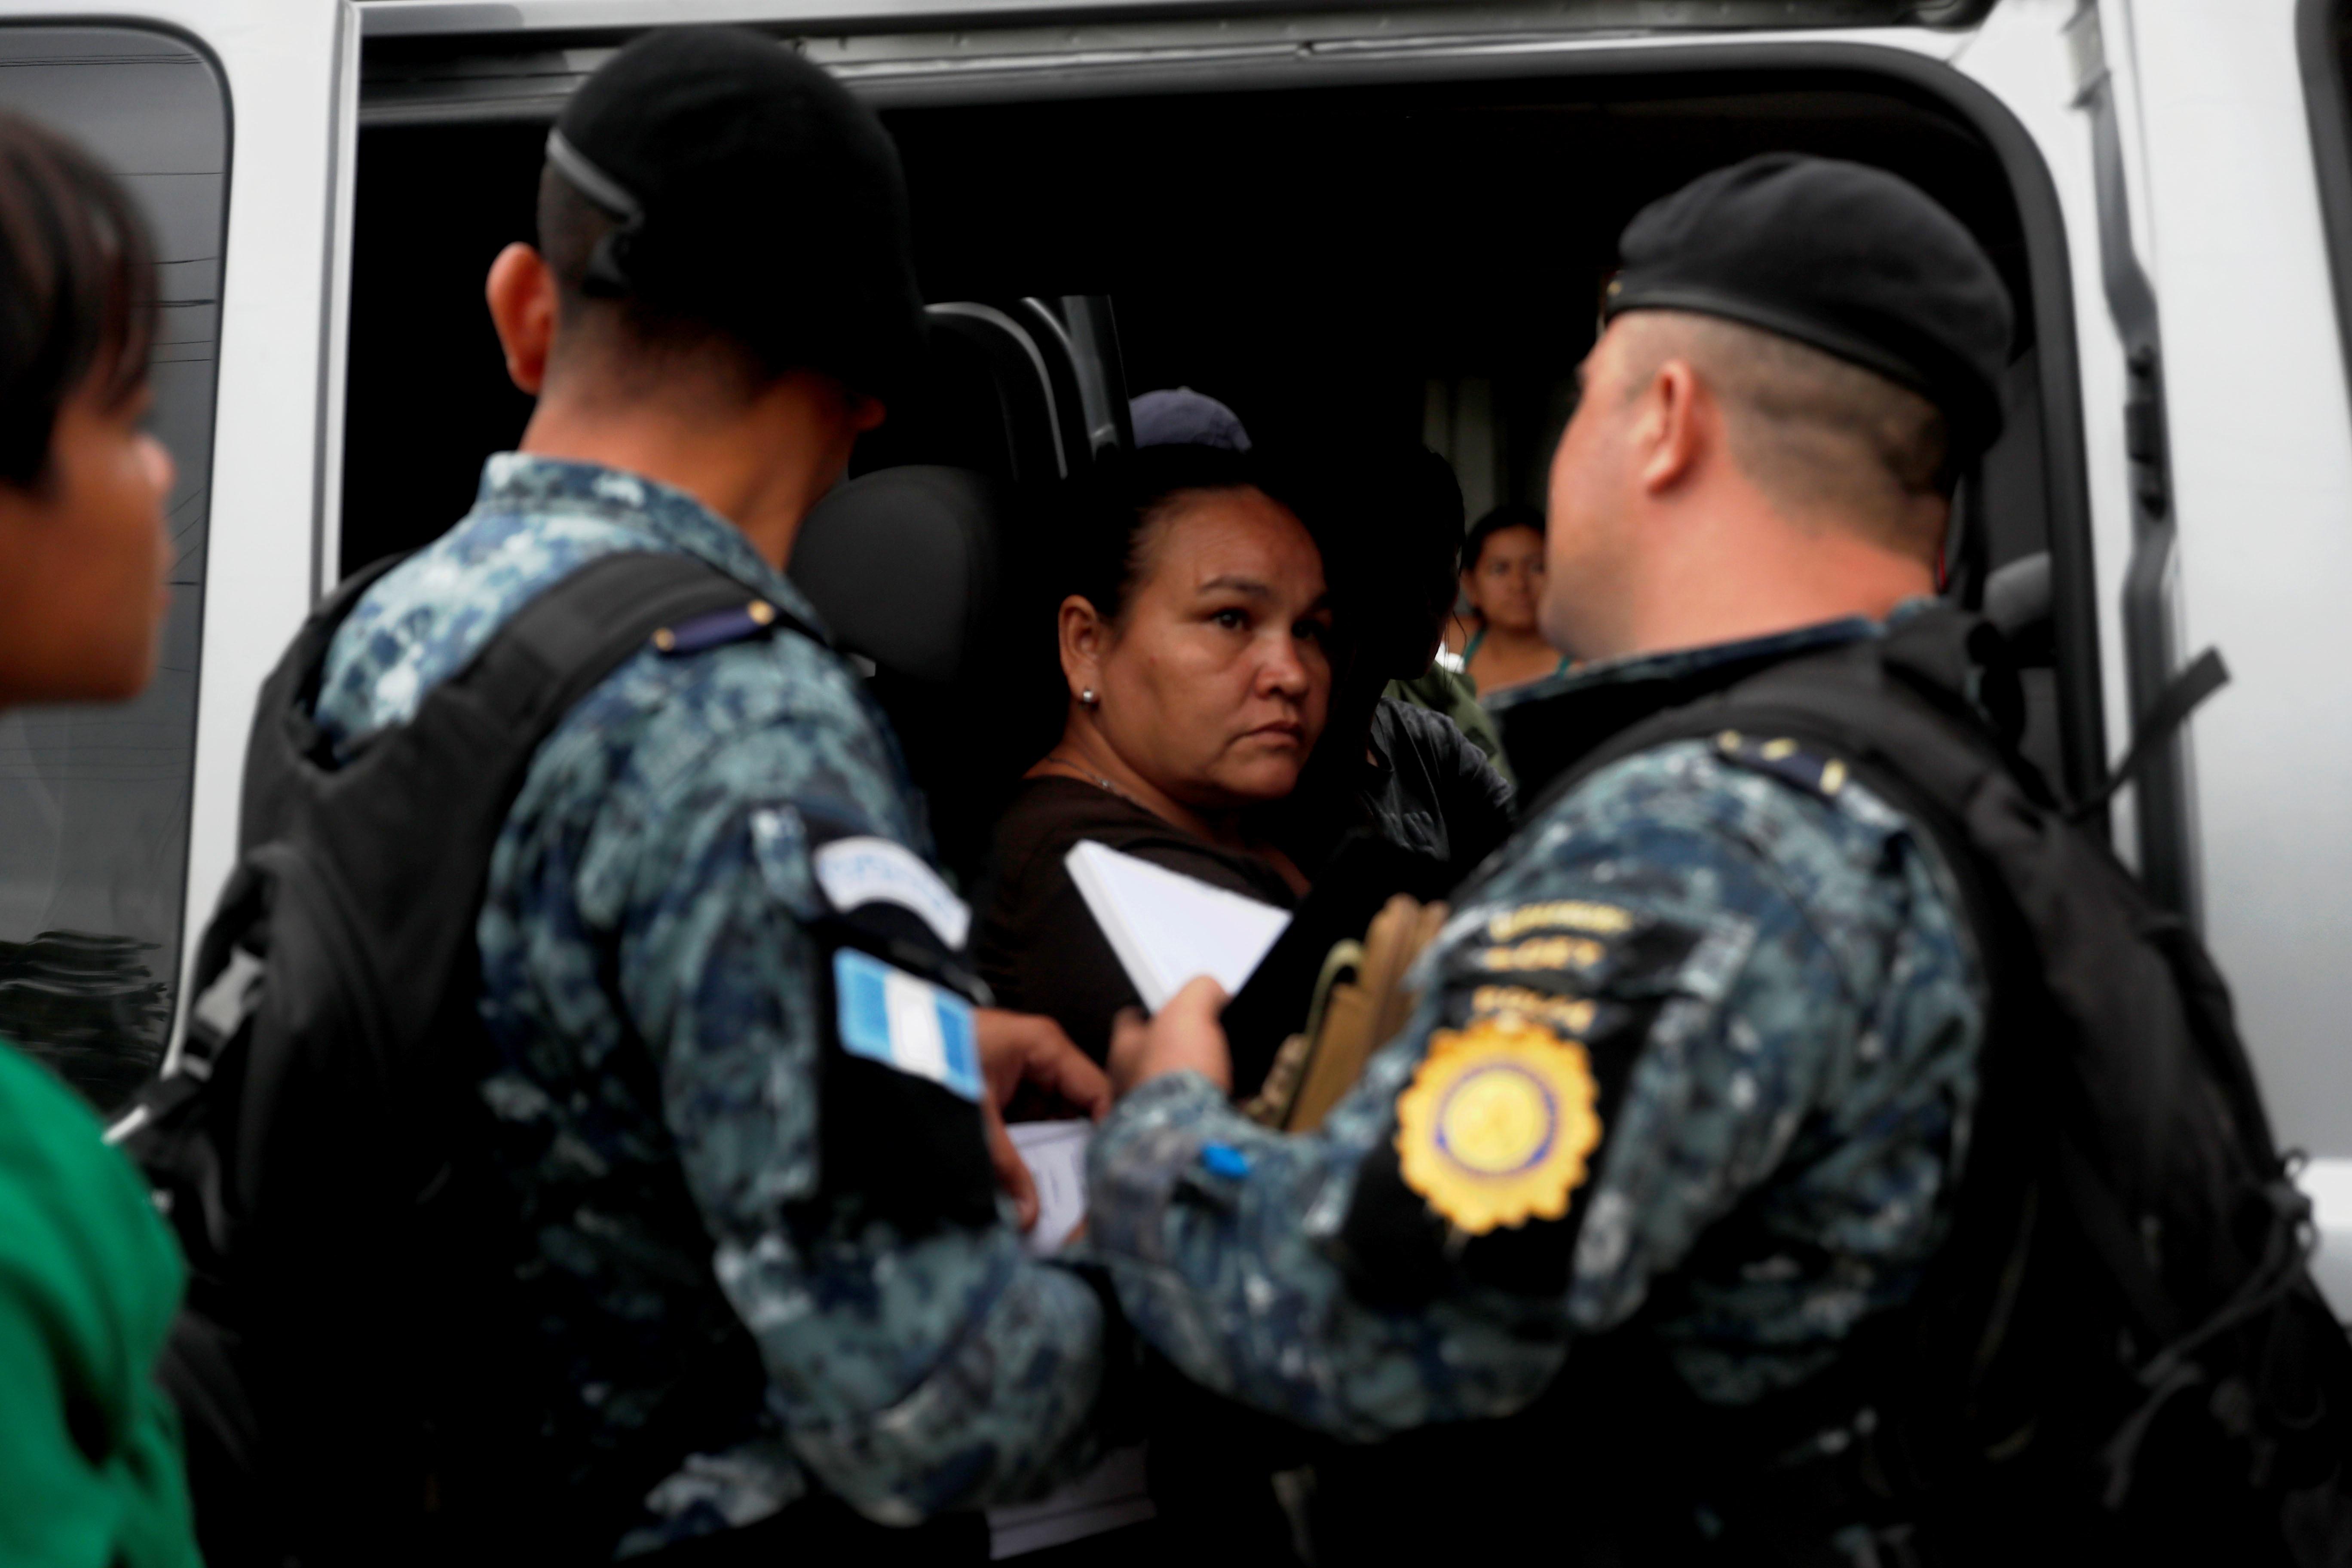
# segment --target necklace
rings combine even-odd
[[[1059,766],[1076,775],[1084,782],[1087,782],[1114,795],[1131,804],[1140,805],[1131,795],[1108,778],[1098,773],[1055,751],[1048,753],[1045,760],[1048,763]]]

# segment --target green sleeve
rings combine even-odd
[[[1384,694],[1435,711],[1453,721],[1465,735],[1480,750],[1506,781],[1516,785],[1517,780],[1503,750],[1499,730],[1493,716],[1478,702],[1475,688],[1465,675],[1434,662],[1423,675],[1409,680],[1392,680]]]
[[[198,1568],[176,1415],[152,1373],[183,1291],[177,1251],[130,1163],[102,1142],[100,1126],[88,1109],[38,1065],[0,1044],[0,1563],[25,1568]]]

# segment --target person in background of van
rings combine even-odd
[[[170,557],[163,506],[174,473],[170,457],[143,427],[155,319],[152,244],[128,195],[80,149],[16,116],[0,112],[0,705],[128,700],[145,686],[155,668]],[[16,1568],[199,1568],[176,1415],[152,1375],[184,1289],[181,1258],[134,1168],[105,1144],[95,1115],[45,1068],[0,1042],[0,1560]]]
[[[477,507],[439,540],[372,584],[330,645],[315,717],[339,749],[402,721],[523,605],[588,562],[631,551],[684,553],[738,581],[752,607],[636,654],[575,705],[540,748],[496,846],[477,932],[497,1161],[519,1202],[513,1285],[538,1332],[520,1351],[540,1410],[539,1458],[566,1505],[614,1515],[596,1549],[627,1556],[677,1548],[684,1563],[835,1561],[919,1551],[984,1559],[982,1521],[964,1512],[919,1534],[886,1530],[1043,1490],[1091,1463],[1112,1373],[1102,1297],[1079,1272],[1028,1259],[990,1187],[984,1113],[1024,1075],[1083,1110],[1100,1105],[1101,1078],[1046,1021],[982,1009],[971,1024],[983,1081],[970,1083],[941,1038],[960,1006],[927,979],[888,969],[872,1018],[833,994],[859,889],[815,851],[840,837],[864,844],[856,875],[885,879],[946,949],[960,948],[967,914],[921,856],[927,838],[892,740],[847,663],[793,625],[816,616],[782,572],[802,521],[919,353],[920,313],[898,152],[872,110],[787,47],[740,28],[652,32],[605,61],[569,100],[547,142],[535,247],[511,244],[491,265],[487,299],[512,380],[539,401],[518,450],[488,459]],[[918,1101],[936,1114],[919,1158],[960,1157],[953,1182],[839,1174],[837,1139]],[[635,1456],[625,1495],[583,1495],[614,1453]]]
[[[1434,661],[1455,588],[1464,513],[1458,484],[1444,459],[1417,446],[1350,450],[1321,464],[1316,511],[1335,520],[1327,531],[1344,668],[1336,681],[1329,727],[1300,787],[1278,811],[1280,839],[1300,863],[1316,872],[1353,830],[1368,830],[1465,875],[1510,834],[1512,789],[1478,739],[1500,751],[1495,726],[1463,677]]]
[[[1538,615],[1546,582],[1544,517],[1536,508],[1508,502],[1483,516],[1471,529],[1463,550],[1460,585],[1475,626],[1462,652],[1464,669],[1483,703],[1501,692],[1552,674],[1566,667],[1561,654],[1544,640]]]
[[[1475,686],[1465,672],[1461,657],[1446,648],[1447,633],[1458,623],[1464,505],[1458,481],[1444,458],[1423,448],[1402,481],[1396,501],[1402,524],[1392,531],[1397,556],[1390,565],[1396,583],[1399,670],[1385,694],[1445,716],[1476,746],[1507,784],[1512,777],[1494,717],[1479,703]],[[1428,626],[1427,649],[1406,631]]]
[[[1298,867],[1258,832],[1257,813],[1290,794],[1325,728],[1331,689],[1330,606],[1320,551],[1298,517],[1261,486],[1258,465],[1229,447],[1180,445],[1151,447],[1111,462],[1079,482],[1057,561],[1064,592],[1055,607],[1059,678],[1066,691],[1062,737],[1029,771],[999,825],[975,952],[981,973],[1003,1005],[1055,1018],[1081,1049],[1098,1058],[1107,1050],[1113,1016],[1139,999],[1063,865],[1067,850],[1088,838],[1263,902],[1289,909],[1307,885]]]

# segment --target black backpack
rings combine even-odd
[[[1976,617],[1939,607],[1903,622],[1888,635],[1775,662],[1626,729],[1575,764],[1558,789],[1639,750],[1693,737],[1819,787],[1832,759],[1927,829],[1958,879],[1991,988],[1978,1115],[1948,1238],[1912,1304],[1865,1328],[1839,1369],[1726,1433],[1701,1513],[1720,1551],[1733,1561],[2352,1563],[2352,1346],[2306,1270],[2315,1235],[2289,1157],[2276,1148],[2221,974],[2188,924],[2154,903],[2103,842],[2056,801],[2009,743],[2021,705],[2000,634]],[[2222,679],[2217,660],[2195,668],[2170,705],[2175,718]],[[1835,1555],[1820,1554],[1824,1531],[1849,1529]]]
[[[625,1473],[638,1456],[616,1456],[613,1485],[554,1509],[531,1463],[530,1422],[510,1365],[521,1325],[504,1321],[512,1206],[487,1165],[487,1116],[475,1092],[489,1052],[477,1016],[477,922],[492,848],[539,744],[579,699],[657,634],[667,647],[798,625],[768,605],[745,617],[751,591],[690,557],[635,552],[593,561],[530,601],[461,671],[430,690],[412,721],[375,734],[338,764],[311,717],[326,648],[344,616],[391,561],[353,576],[309,619],[261,691],[245,772],[238,864],[200,942],[184,1046],[116,1123],[114,1136],[144,1168],[189,1259],[190,1289],[160,1374],[184,1413],[201,1540],[213,1568],[360,1562],[553,1561],[565,1554],[566,1529],[594,1540],[600,1508],[635,1498],[658,1476]]]

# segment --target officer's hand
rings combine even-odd
[[[989,1090],[983,1104],[990,1152],[1001,1187],[1013,1199],[1024,1231],[1034,1226],[1039,1210],[1034,1183],[1006,1130],[1002,1109],[1025,1082],[1097,1120],[1107,1112],[1110,1102],[1109,1086],[1102,1071],[1076,1047],[1057,1024],[1045,1016],[981,1008],[975,1012],[975,1038]]]
[[[1148,1022],[1134,1009],[1124,1010],[1115,1021],[1109,1057],[1111,1087],[1120,1097],[1159,1075],[1188,1070],[1200,1072],[1221,1089],[1230,1091],[1232,1073],[1228,1044],[1219,1017],[1229,995],[1215,980],[1203,975],[1187,984]]]

